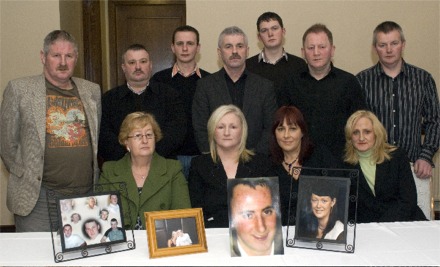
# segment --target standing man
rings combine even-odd
[[[273,12],[264,12],[257,20],[257,36],[264,46],[263,50],[258,54],[246,60],[246,66],[248,70],[274,82],[275,91],[278,95],[281,86],[286,79],[292,75],[297,75],[300,70],[307,68],[305,61],[301,58],[286,52],[283,47],[286,31],[283,25],[283,21],[279,15]]]
[[[365,93],[368,108],[375,114],[386,128],[390,144],[398,146],[405,150],[412,164],[413,173],[418,190],[418,202],[427,218],[431,218],[430,205],[431,201],[430,190],[430,181],[434,165],[433,158],[439,148],[440,138],[440,108],[437,90],[434,79],[427,71],[405,62],[402,56],[406,43],[402,28],[396,22],[386,21],[378,25],[373,32],[373,46],[379,58],[380,62],[356,75]]]
[[[245,62],[249,50],[247,37],[241,29],[235,26],[231,26],[223,30],[219,37],[218,44],[218,54],[223,63],[223,68],[219,71],[202,79],[197,83],[197,87],[192,107],[193,113],[192,117],[197,145],[202,153],[209,152],[209,147],[207,129],[207,122],[212,112],[218,107],[222,105],[233,104],[240,108],[244,113],[248,126],[249,133],[247,141],[246,148],[254,150],[259,153],[268,154],[269,150],[268,146],[272,117],[277,107],[275,94],[272,82],[246,70]]]
[[[168,85],[154,81],[150,81],[152,69],[152,64],[149,53],[143,45],[137,44],[133,44],[127,48],[122,57],[123,61],[122,68],[126,79],[126,83],[110,90],[103,95],[102,102],[102,110],[103,114],[100,132],[99,147],[98,151],[100,156],[104,161],[121,159],[126,154],[126,149],[119,144],[118,138],[120,127],[123,121],[128,114],[139,111],[151,113],[159,124],[163,134],[163,139],[156,144],[156,150],[161,156],[169,158],[175,158],[177,150],[182,144],[186,131],[186,121],[184,107],[178,93]]]
[[[99,172],[97,161],[97,145],[99,124],[101,115],[101,94],[99,85],[79,78],[72,77],[78,58],[78,49],[75,39],[67,31],[55,30],[48,34],[44,40],[44,45],[40,55],[43,66],[43,74],[10,81],[5,89],[0,114],[0,155],[10,175],[7,196],[7,208],[14,213],[16,232],[41,231],[50,231],[50,224],[46,194],[47,189],[62,193],[64,189],[71,187],[90,188],[98,178]],[[55,207],[55,203],[49,204]]]
[[[308,64],[308,68],[300,72],[298,76],[292,76],[286,83],[278,100],[281,105],[293,105],[300,109],[308,125],[309,132],[313,142],[317,145],[327,146],[341,165],[343,163],[343,159],[345,144],[345,139],[344,128],[347,120],[352,113],[360,109],[365,109],[366,105],[362,90],[355,76],[347,72],[333,66],[332,61],[335,52],[335,48],[331,31],[324,24],[314,24],[303,34],[303,41],[302,54]]]
[[[182,146],[177,149],[177,158],[181,163],[183,167],[183,171],[186,178],[188,177],[192,157],[201,154],[197,146],[194,135],[194,129],[192,123],[192,103],[196,88],[197,80],[210,74],[197,66],[196,57],[200,50],[199,33],[196,29],[187,25],[176,28],[173,34],[171,47],[172,51],[175,56],[176,61],[172,68],[165,69],[153,75],[152,80],[168,84],[179,92],[184,105],[187,121],[187,125],[186,134]]]

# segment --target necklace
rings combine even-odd
[[[283,161],[284,164],[289,167],[289,170],[293,164],[299,159],[297,158],[294,160],[290,163],[289,163],[284,160]]]

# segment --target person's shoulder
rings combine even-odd
[[[72,77],[72,79],[75,83],[76,84],[79,86],[81,85],[84,86],[94,87],[99,86],[98,84],[88,80],[82,78],[76,77]]]
[[[288,57],[288,61],[292,60],[295,63],[301,64],[305,66],[307,65],[304,59],[298,56],[288,53],[286,53]]]
[[[201,74],[202,78],[206,76],[211,75],[211,73],[201,68],[199,68],[199,70]]]
[[[417,72],[422,73],[422,74],[431,76],[431,74],[426,70],[422,68],[411,64],[406,62],[403,63],[403,68],[408,72]]]
[[[272,81],[257,74],[249,70],[248,69],[247,74],[249,79],[254,81],[258,83],[259,83],[260,87],[267,86],[273,86],[273,82]]]
[[[172,68],[167,68],[165,69],[164,69],[155,73],[152,77],[151,80],[160,81],[158,82],[163,82],[163,81],[171,79]]]
[[[248,66],[248,64],[254,65],[252,64],[257,64],[258,62],[259,54],[261,53],[259,53],[255,55],[246,59],[246,66]]]
[[[129,156],[130,155],[126,154],[121,159],[113,161],[107,161],[103,163],[102,168],[103,172],[111,171],[120,169],[124,167],[125,166],[127,166],[130,160],[129,161]]]
[[[106,91],[102,96],[103,100],[107,98],[116,97],[114,96],[118,96],[122,93],[120,92],[125,89],[128,90],[128,88],[126,84],[121,84]]]
[[[23,87],[28,88],[29,86],[29,84],[34,85],[37,83],[44,83],[45,81],[44,75],[40,74],[38,75],[26,76],[13,79],[9,81],[9,83],[19,88]]]
[[[372,66],[371,66],[358,72],[355,76],[358,78],[361,78],[362,76],[369,75],[377,70],[378,66],[377,64]]]
[[[208,164],[212,164],[213,161],[210,153],[204,153],[192,158],[191,163],[191,165],[198,166],[202,166]]]
[[[332,72],[336,75],[341,78],[345,78],[350,79],[355,78],[354,74],[351,73],[347,71],[334,66],[332,68]]]

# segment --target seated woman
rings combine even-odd
[[[219,107],[212,113],[207,125],[208,129],[208,136],[210,148],[210,154],[204,154],[193,158],[188,179],[192,206],[203,208],[205,227],[229,227],[227,195],[227,179],[254,177],[268,176],[270,169],[270,162],[267,156],[258,155],[245,148],[248,130],[247,124],[244,116],[240,109],[233,105],[224,105]]]
[[[386,130],[374,114],[365,110],[359,110],[351,115],[347,121],[345,128],[346,145],[345,162],[360,170],[359,177],[358,196],[357,221],[362,223],[371,222],[384,222],[426,220],[426,218],[421,210],[417,205],[417,194],[415,184],[410,167],[410,162],[403,150],[400,149],[387,143],[387,135]]]
[[[119,136],[119,142],[127,148],[128,153],[121,159],[117,161],[109,161],[104,163],[102,173],[98,183],[108,183],[125,182],[127,187],[127,192],[121,190],[121,198],[124,223],[124,227],[128,229],[145,229],[145,223],[144,212],[151,211],[169,210],[187,208],[191,208],[187,182],[182,172],[182,168],[178,160],[166,159],[159,155],[155,151],[155,144],[163,137],[159,126],[152,115],[144,112],[135,112],[126,116],[121,126]],[[107,190],[120,191],[119,184],[108,186]],[[130,211],[130,218],[127,218],[128,212]]]
[[[325,184],[321,181],[316,181],[317,180],[309,183],[310,188],[309,197],[305,201],[304,210],[301,214],[305,215],[301,220],[299,232],[300,237],[304,237],[321,239],[336,240],[341,241],[345,240],[344,229],[344,224],[338,219],[337,188]]]
[[[298,179],[300,175],[300,167],[325,168],[334,168],[338,167],[336,161],[326,147],[315,147],[310,140],[306,123],[300,110],[293,106],[283,106],[276,111],[273,122],[270,140],[270,147],[273,164],[272,169],[279,178],[280,198],[280,205],[283,225],[293,225],[295,222],[298,186]],[[289,218],[289,201],[291,206],[290,213],[290,221]],[[292,196],[291,193],[291,185],[292,187]]]

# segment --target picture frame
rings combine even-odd
[[[146,223],[149,252],[149,257],[152,258],[172,256],[186,254],[208,252],[203,216],[202,208],[193,208],[191,209],[184,209],[163,211],[145,212],[144,214]]]
[[[130,217],[131,212],[129,207],[123,209],[123,195],[127,195],[127,188],[124,182],[97,184],[89,186],[70,187],[59,191],[47,189],[46,194],[52,241],[52,245],[54,260],[56,263],[103,255],[131,250],[136,248],[136,244],[133,229],[127,228],[131,223]],[[85,209],[89,199],[93,199],[92,208],[89,210]],[[113,222],[115,232],[107,232],[111,227]],[[70,239],[72,234],[78,235],[79,238]],[[65,228],[68,223],[70,227]],[[65,229],[68,236],[65,235]],[[93,240],[96,242],[89,242]]]
[[[233,257],[284,255],[284,251],[280,204],[279,181],[279,177],[256,177],[252,178],[228,179],[227,183],[228,199],[229,228],[230,250],[232,258]]]
[[[286,246],[313,249],[354,253],[355,245],[356,220],[357,206],[357,192],[359,171],[354,169],[302,168],[298,184],[298,190],[296,202],[296,212],[294,231],[291,231],[292,227],[287,226],[287,231]],[[293,209],[289,206],[289,212]],[[292,191],[290,195],[295,195]]]
[[[57,199],[58,203],[58,217],[61,240],[62,252],[81,250],[85,247],[91,248],[125,242],[127,241],[126,232],[124,225],[120,192],[116,191],[104,192],[61,197]],[[116,203],[112,203],[112,199],[116,199]],[[78,244],[83,241],[81,245]]]

